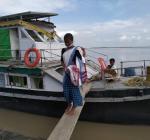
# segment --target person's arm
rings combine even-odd
[[[64,60],[63,59],[63,55],[66,50],[64,47],[61,52],[61,64],[63,67],[64,69],[65,67]]]
[[[82,57],[78,49],[77,51],[76,49],[75,54],[73,58],[73,61],[75,65],[76,63],[76,57],[78,57],[81,61],[82,59]]]
[[[117,68],[114,64],[111,69],[115,71],[117,75],[117,72],[118,74]]]
[[[84,48],[80,48],[82,49],[80,50],[84,52],[80,52],[78,49],[76,52],[76,57],[78,57],[81,61],[82,59],[82,61],[84,65],[84,71],[81,72],[83,72],[82,75],[82,79],[83,77],[82,81],[83,83],[87,83],[90,82],[88,79],[86,66],[85,59],[85,57],[86,53]],[[81,56],[81,54],[82,54],[82,55]]]

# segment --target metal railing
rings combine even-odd
[[[10,61],[10,63],[12,62],[16,62],[20,64],[20,65],[24,65],[24,55],[26,50],[16,50],[4,49],[0,49],[0,63],[1,63],[5,64],[3,63],[9,64]],[[41,57],[39,64],[39,66],[43,66],[44,63],[51,63],[57,60],[60,60],[60,55],[59,55],[56,53],[54,52],[58,50],[56,49],[40,49]],[[33,52],[33,54],[31,53],[29,57],[30,57],[31,62],[33,62],[36,58],[36,56]]]
[[[125,74],[125,69],[129,68],[127,69],[137,70],[137,69],[141,71],[139,72],[138,70],[138,73],[141,73],[141,76],[145,76],[146,72],[146,68],[149,64],[150,66],[150,60],[137,60],[133,61],[121,61],[120,64],[120,73],[123,77]]]
[[[127,69],[130,70],[128,69],[135,71],[136,75],[145,76],[146,74],[146,68],[149,64],[150,66],[150,60],[137,60],[135,61],[121,61],[120,64],[120,68],[117,68],[118,71],[121,76],[126,76],[126,74],[125,74]],[[16,50],[4,49],[0,49],[0,63],[4,63],[8,64],[9,60],[11,65],[12,60],[14,63],[15,61],[19,63],[20,65],[24,65],[24,55],[26,50]],[[61,55],[60,57],[61,50],[59,49],[40,49],[41,54],[41,58],[38,66],[41,67],[45,64],[50,63],[57,62],[55,61],[60,62]],[[87,54],[86,55],[86,59],[89,64],[97,71],[99,70],[100,72],[100,66],[97,60],[100,56],[104,58],[105,56],[105,60],[109,61],[108,60],[108,56],[104,54],[100,53],[90,49],[86,49]],[[30,58],[34,60],[36,56],[35,55],[31,55]],[[59,50],[59,54],[58,52]]]

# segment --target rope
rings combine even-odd
[[[137,86],[138,87],[146,85],[145,84],[145,79],[142,77],[135,77],[133,78],[132,78],[124,82],[125,85],[128,86]]]

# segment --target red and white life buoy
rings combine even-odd
[[[34,67],[39,63],[41,56],[41,55],[40,51],[36,48],[30,48],[26,50],[24,57],[24,61],[26,65],[26,66],[30,67]],[[34,52],[36,54],[36,58],[35,58],[34,62],[31,62],[30,60],[30,56],[28,55],[32,52]]]

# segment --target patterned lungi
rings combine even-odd
[[[71,81],[70,78],[69,74],[66,73],[64,77],[63,84],[64,96],[66,100],[67,103],[70,104],[73,102],[73,106],[75,107],[80,106],[82,106],[82,97],[80,91],[79,86],[74,86]]]

